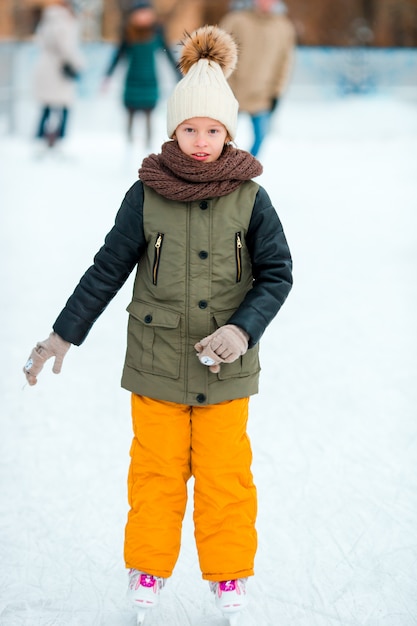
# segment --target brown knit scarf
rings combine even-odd
[[[191,201],[227,195],[236,189],[243,182],[260,175],[263,171],[262,164],[248,152],[226,145],[221,155],[216,161],[208,163],[202,163],[183,153],[179,147],[178,142],[174,140],[163,143],[160,154],[152,154],[145,158],[139,171],[139,179],[165,198],[182,201]]]

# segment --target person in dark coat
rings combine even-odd
[[[123,104],[127,111],[127,135],[129,140],[133,140],[133,124],[136,113],[143,112],[145,116],[146,129],[145,134],[146,145],[149,146],[152,134],[151,121],[151,115],[160,97],[156,58],[159,49],[163,49],[175,68],[175,62],[169,49],[165,44],[163,32],[158,22],[156,11],[148,0],[140,0],[132,5],[124,25],[122,39],[114,54],[106,73],[105,85],[123,56],[127,58],[127,67],[124,84],[123,95]]]

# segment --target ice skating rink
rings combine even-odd
[[[241,626],[412,626],[417,624],[417,104],[389,97],[353,96],[345,99],[287,100],[280,111],[261,157],[265,170],[259,182],[266,187],[282,220],[294,258],[294,290],[262,341],[261,394],[251,400],[250,432],[254,455],[253,468],[259,494],[257,575],[248,583],[250,606],[242,616]],[[128,147],[124,140],[121,108],[108,97],[107,101],[80,102],[73,115],[68,142],[60,156],[40,155],[26,132],[0,138],[1,369],[0,472],[0,626],[133,626],[135,618],[125,600],[126,578],[122,556],[130,438],[129,394],[119,388],[125,343],[126,312],[132,284],[130,279],[96,324],[83,347],[70,349],[60,376],[53,375],[49,363],[35,388],[26,387],[21,369],[34,343],[48,336],[52,324],[105,235],[145,153],[138,124],[136,141]],[[175,572],[163,591],[160,607],[148,616],[147,626],[225,626],[225,622],[216,612],[206,583],[201,580],[193,539],[191,484],[190,503],[184,523],[182,551]],[[155,116],[154,152],[165,138],[163,104]],[[249,129],[241,119],[238,147],[249,147]],[[29,106],[24,128],[30,129],[35,114]]]

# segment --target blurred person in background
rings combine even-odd
[[[35,36],[35,41],[41,50],[34,71],[34,96],[41,105],[41,112],[36,137],[45,142],[48,147],[52,148],[58,141],[63,139],[66,134],[69,111],[74,102],[76,94],[76,80],[84,66],[84,61],[79,42],[78,23],[70,0],[48,0],[42,12],[41,17]]]
[[[152,3],[147,0],[139,0],[133,3],[125,21],[120,44],[116,49],[107,70],[102,89],[106,89],[110,78],[119,62],[123,57],[127,57],[127,68],[124,82],[123,97],[123,103],[127,113],[127,137],[130,142],[133,138],[133,125],[136,114],[142,112],[145,117],[145,137],[146,147],[150,146],[152,134],[151,120],[152,112],[156,106],[159,99],[159,87],[156,56],[159,49],[166,53],[175,71],[179,75],[174,58],[170,50],[166,45],[163,31]]]
[[[221,20],[220,26],[234,37],[239,47],[239,59],[237,68],[230,78],[229,83],[239,103],[239,110],[249,114],[252,125],[254,138],[250,151],[256,157],[271,126],[271,118],[279,103],[288,84],[293,61],[296,39],[295,29],[287,14],[287,6],[280,0],[254,0],[250,2],[240,0],[231,4],[231,10]]]
[[[164,27],[166,42],[176,61],[179,61],[182,50],[181,42],[184,36],[185,32],[189,33],[206,23],[204,18],[205,4],[203,0],[154,0],[153,4]]]

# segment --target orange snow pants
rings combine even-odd
[[[130,508],[125,535],[125,565],[164,578],[171,576],[180,551],[182,523],[187,503],[187,481],[194,476],[194,531],[202,578],[213,581],[234,579],[253,575],[254,561],[257,545],[255,522],[257,510],[257,495],[251,471],[252,452],[246,429],[248,417],[248,397],[206,406],[191,406],[156,400],[132,394],[132,416],[134,436],[130,453],[131,459],[128,480],[128,495]]]

